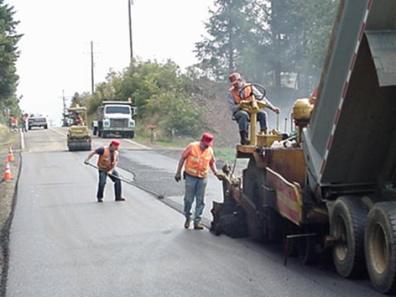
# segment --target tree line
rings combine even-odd
[[[16,90],[18,81],[18,77],[16,73],[16,64],[19,54],[17,45],[22,35],[18,34],[16,28],[19,22],[14,19],[15,12],[13,6],[4,3],[4,0],[0,0],[0,122],[5,123],[8,121],[9,116],[20,116],[19,99],[16,94]]]
[[[201,90],[197,88],[194,79],[187,73],[182,73],[179,66],[170,60],[165,63],[159,63],[156,61],[141,61],[135,60],[130,66],[123,71],[119,72],[111,71],[107,76],[105,81],[96,85],[95,90],[93,94],[86,93],[74,95],[72,100],[71,105],[80,104],[86,106],[89,115],[94,119],[97,108],[105,100],[127,100],[131,98],[138,111],[139,127],[150,125],[154,125],[159,128],[161,135],[167,136],[182,135],[196,136],[206,126],[202,118],[203,108],[194,99]]]
[[[155,124],[166,134],[196,135],[205,128],[206,123],[202,115],[206,111],[196,98],[208,93],[205,86],[206,80],[208,88],[213,88],[213,82],[221,85],[225,91],[220,96],[225,97],[227,77],[232,71],[238,71],[251,81],[261,83],[281,100],[282,90],[286,89],[290,90],[282,95],[294,101],[297,96],[308,95],[318,81],[339,0],[214,0],[214,6],[209,11],[209,18],[205,25],[207,35],[195,43],[195,52],[199,62],[191,66],[184,72],[173,62],[159,63],[155,61],[135,61],[122,72],[110,72],[105,81],[97,85],[94,94],[82,94],[79,99],[88,107],[89,114],[93,114],[102,100],[127,100],[130,96],[138,107],[140,123]]]
[[[324,59],[325,52],[339,2],[338,0],[215,0],[214,8],[209,11],[210,16],[209,21],[205,24],[207,35],[200,41],[196,43],[196,53],[200,62],[196,65],[204,75],[220,81],[226,79],[229,73],[237,70],[256,82],[264,82],[266,86],[271,86],[279,91],[282,87],[282,74],[287,75],[294,74],[295,88],[303,89],[312,87],[320,73]]]

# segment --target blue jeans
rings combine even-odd
[[[200,223],[205,204],[204,199],[207,183],[207,178],[199,178],[192,176],[186,174],[185,183],[184,207],[184,213],[187,219],[191,216],[191,208],[195,197],[196,207],[195,209],[194,224]]]
[[[239,131],[248,131],[248,128],[250,117],[249,113],[243,110],[238,110],[238,111],[233,114],[233,115],[239,126]],[[267,129],[267,125],[266,120],[267,116],[265,111],[260,110],[257,114],[257,120],[260,124],[260,129],[262,130]]]
[[[107,172],[99,170],[99,181],[97,195],[98,200],[103,198],[103,194],[106,183],[107,177],[109,177],[114,183],[115,199],[117,199],[121,198],[121,191],[122,193],[121,185],[121,181],[119,178],[115,178],[118,177],[119,176],[118,172],[115,170],[113,170],[112,175],[117,176],[115,177],[111,176],[108,175]]]

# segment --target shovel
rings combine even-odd
[[[149,190],[142,186],[136,183],[136,182],[133,177],[133,179],[126,179],[125,177],[119,176],[114,175],[110,173],[107,173],[107,175],[120,180],[126,183],[134,186],[140,189],[153,195],[159,199],[163,199],[164,197],[164,195],[163,194],[159,194],[153,191]],[[83,163],[85,164],[99,170],[99,168],[95,165],[91,163],[87,162],[89,163]],[[134,173],[133,175],[135,176]]]

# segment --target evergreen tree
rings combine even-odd
[[[14,13],[13,7],[6,4],[4,4],[4,0],[0,0],[0,108],[3,112],[6,108],[12,115],[19,115],[20,110],[18,105],[19,101],[15,94],[17,85],[18,77],[16,73],[16,63],[19,53],[17,48],[17,44],[21,36],[16,33],[16,27],[19,22],[14,20]]]
[[[252,33],[255,27],[255,22],[250,16],[251,10],[255,1],[249,0],[216,0],[214,9],[209,11],[210,16],[209,21],[205,26],[209,37],[204,37],[202,41],[196,43],[196,54],[200,61],[199,67],[205,71],[209,77],[213,77],[217,79],[224,79],[229,73],[239,69],[243,62],[242,56],[246,56],[246,51],[256,46]]]

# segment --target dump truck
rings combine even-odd
[[[67,145],[69,151],[80,151],[91,150],[91,138],[90,131],[85,123],[87,123],[86,108],[78,106],[68,108],[68,117],[71,122],[67,134]]]
[[[97,132],[99,137],[105,138],[111,134],[120,136],[128,138],[133,138],[135,134],[135,122],[133,117],[136,113],[136,108],[133,106],[131,101],[103,101],[101,106],[98,107],[97,112]]]
[[[238,158],[249,158],[249,162],[241,177],[236,177],[227,165],[223,170],[224,202],[214,204],[211,230],[217,234],[224,233],[237,237],[247,235],[262,241],[276,241],[285,243],[285,255],[296,254],[305,264],[317,261],[319,256],[329,254],[339,275],[346,278],[359,276],[367,272],[374,288],[383,293],[396,293],[396,58],[396,0],[345,0],[340,3],[318,89],[317,99],[314,104],[305,98],[296,101],[293,108],[293,114],[296,131],[294,138],[282,141],[276,133],[269,135],[250,134],[252,145],[237,145]]]

